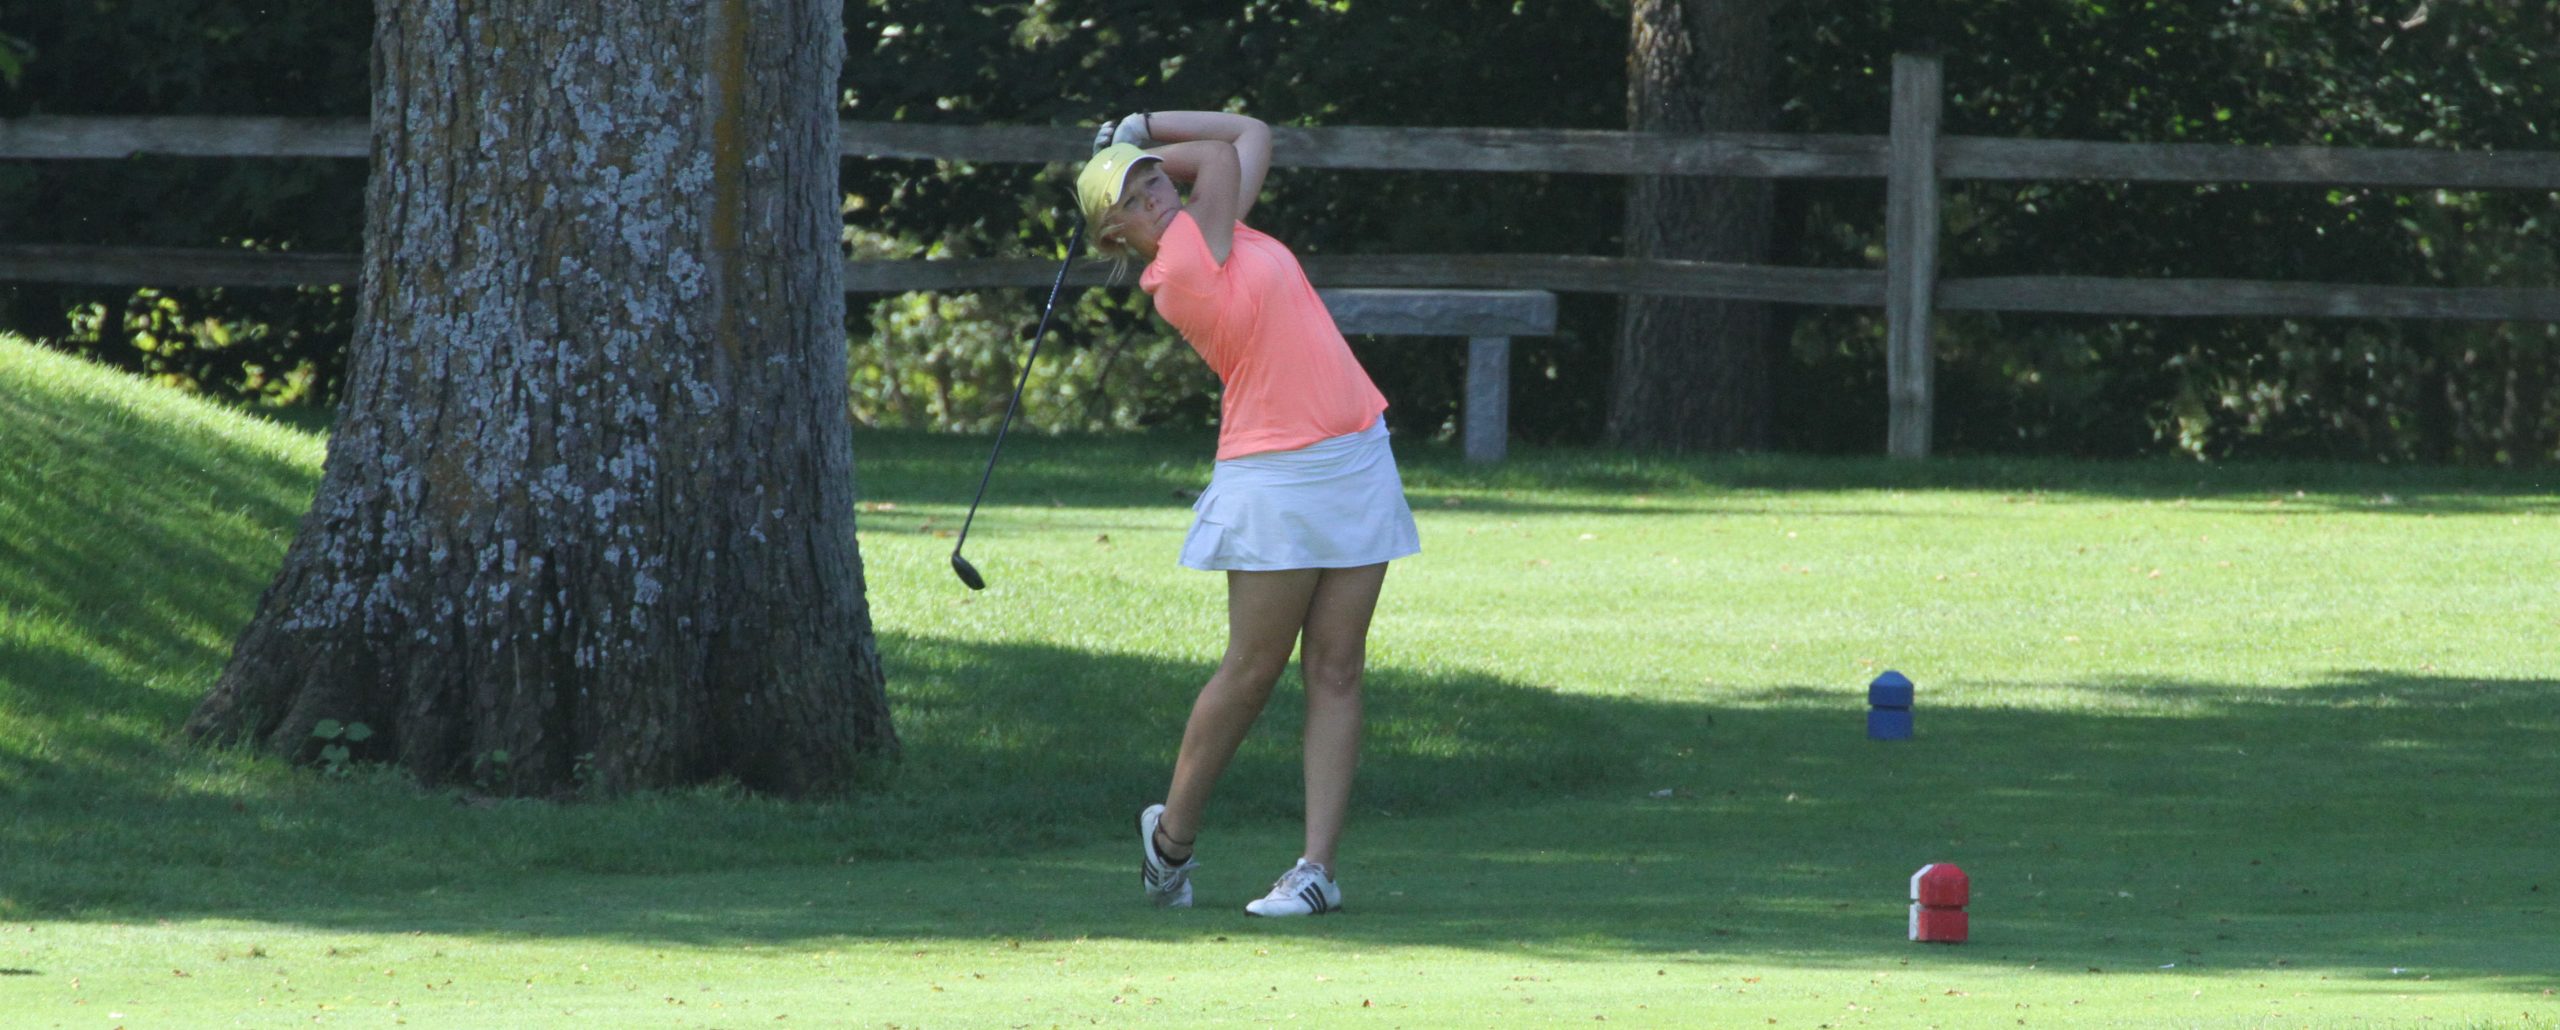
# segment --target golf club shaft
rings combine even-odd
[[[1065,255],[1059,267],[1005,414],[979,486],[954,547],[955,556],[960,552],[991,478],[1012,420],[1019,406],[1042,339],[1052,316],[1071,265],[1081,247],[1083,228],[1080,217],[1072,228]]]

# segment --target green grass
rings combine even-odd
[[[1160,787],[1187,700],[1220,648],[1220,583],[1171,564],[1209,440],[1017,437],[969,546],[991,589],[962,589],[944,561],[987,441],[862,433],[862,546],[908,762],[877,794],[793,805],[700,789],[594,804],[486,803],[367,772],[340,780],[171,741],[272,572],[318,474],[321,440],[0,340],[0,907],[0,1022],[13,1026],[396,1025],[940,1026],[1114,1024],[1968,1026],[2547,1025],[2560,1018],[2560,817],[2552,787],[2560,746],[2560,502],[2548,473],[2196,464],[1644,458],[1534,449],[1491,471],[1412,441],[1401,445],[1427,551],[1391,574],[1372,646],[1371,739],[1344,868],[1350,912],[1305,923],[1251,922],[1237,910],[1296,854],[1295,711],[1284,695],[1238,762],[1211,813],[1199,910],[1157,913],[1133,898],[1125,820]],[[1974,941],[1956,948],[1902,941],[1905,879],[1926,861],[1960,862],[1974,878]],[[1919,739],[1882,745],[1863,739],[1863,683],[1888,666],[1920,682]]]

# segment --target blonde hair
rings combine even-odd
[[[1124,264],[1140,257],[1139,252],[1126,240],[1119,210],[1115,207],[1105,211],[1098,222],[1088,223],[1089,248],[1094,254]]]
[[[1140,262],[1142,255],[1124,238],[1118,210],[1114,208],[1106,210],[1098,224],[1089,222],[1087,227],[1088,249],[1093,255],[1111,262],[1111,270],[1105,285],[1116,285],[1126,278],[1132,264]]]

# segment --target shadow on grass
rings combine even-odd
[[[1796,965],[2002,961],[2059,972],[2316,968],[2386,980],[2388,969],[2549,986],[2556,953],[2547,931],[2560,879],[2548,856],[2560,833],[2548,786],[2560,680],[2439,678],[2352,670],[2305,689],[2169,682],[2051,684],[2036,689],[2036,707],[1928,705],[1914,742],[1867,742],[1856,691],[1798,687],[1670,701],[1577,697],[1483,675],[1376,670],[1343,917],[1297,923],[1253,923],[1237,912],[1296,849],[1296,697],[1283,693],[1229,773],[1211,815],[1199,910],[1159,913],[1136,898],[1124,842],[1130,813],[1160,791],[1188,699],[1208,665],[1064,649],[909,637],[887,641],[910,761],[894,780],[855,800],[797,805],[702,791],[588,805],[464,804],[378,776],[258,775],[217,787],[139,768],[73,769],[10,784],[13,818],[0,833],[0,917],[125,921],[217,916],[353,932],[420,931],[726,947],[817,941],[1139,940],[1221,945],[1240,934],[1310,935],[1351,945],[1453,948],[1545,959],[1648,955],[1670,962],[1757,956]],[[1975,880],[1975,943],[1962,950],[1913,949],[1901,936],[1906,877],[1932,860],[1962,863]]]
[[[0,723],[44,741],[54,754],[101,762],[135,747],[118,726],[137,722],[172,728],[193,700],[152,688],[148,681],[210,674],[220,656],[214,642],[225,642],[249,616],[259,583],[271,576],[287,542],[275,527],[290,526],[307,504],[317,476],[302,465],[215,433],[183,435],[200,427],[153,418],[86,392],[44,394],[41,406],[23,394],[0,392],[0,450],[12,455],[11,481],[0,481],[0,618],[11,623],[0,635]],[[29,759],[15,749],[0,749],[0,781],[24,778]]]
[[[1294,843],[1285,825],[1241,842],[1256,857],[1203,876],[1202,905],[1226,910],[1160,914],[1128,901],[1122,855],[1060,857],[1032,864],[1022,883],[1092,882],[1102,904],[1058,903],[1049,919],[899,903],[890,890],[858,890],[836,930],[883,938],[996,938],[1033,934],[1192,941],[1240,931],[1311,935],[1352,945],[1462,948],[1529,956],[1749,957],[1854,967],[1993,959],[2060,973],[2317,969],[2383,982],[2397,973],[2560,986],[2560,949],[2545,933],[2559,890],[2560,812],[2550,802],[2550,741],[2560,738],[2560,680],[2444,678],[2348,669],[2313,687],[2282,689],[2181,682],[2047,684],[2035,707],[1939,706],[1923,709],[1919,739],[1885,744],[1863,740],[1863,698],[1854,690],[1796,687],[1701,698],[1694,706],[1606,700],[1610,740],[1577,742],[1616,763],[1604,784],[1569,797],[1501,796],[1451,817],[1404,819],[1366,812],[1355,825],[1355,907],[1342,918],[1265,928],[1235,914]],[[1913,948],[1901,939],[1907,877],[1935,860],[1962,863],[1975,881],[1975,942],[1961,952]]]
[[[1454,498],[1472,510],[1527,513],[1702,514],[1730,508],[1716,495],[1865,490],[2048,493],[2128,500],[2192,500],[2264,505],[2270,513],[2347,512],[2383,515],[2560,512],[2560,470],[2544,467],[2520,470],[2295,463],[2202,464],[2183,461],[2090,461],[1942,458],[1924,462],[1783,455],[1674,456],[1615,453],[1590,449],[1520,447],[1500,466],[1470,465],[1454,446],[1399,437],[1395,445],[1409,495],[1420,509]],[[1197,435],[1016,436],[1010,440],[988,495],[990,505],[1181,507],[1209,478],[1214,438]],[[984,437],[865,430],[855,440],[863,497],[872,500],[965,507],[975,489],[992,440]],[[1599,500],[1558,502],[1522,495],[1593,494]]]
[[[167,436],[170,427],[134,417],[127,409],[80,393],[50,397],[47,410],[32,410],[25,399],[0,393],[0,447],[25,458],[34,483],[10,485],[0,502],[0,601],[114,622],[125,636],[113,642],[122,650],[156,665],[202,653],[191,640],[209,626],[231,627],[246,611],[235,584],[270,576],[284,543],[267,535],[274,526],[290,526],[307,507],[317,474],[290,461],[222,440]],[[113,619],[94,618],[111,606]]]
[[[1145,799],[1160,797],[1191,697],[1212,665],[1044,646],[979,644],[890,634],[882,640],[907,761],[868,792],[845,800],[796,804],[714,790],[665,793],[600,804],[484,803],[457,793],[420,791],[384,772],[333,780],[228,751],[170,751],[164,735],[182,713],[153,707],[87,728],[84,746],[0,749],[0,795],[14,806],[0,848],[0,916],[267,911],[281,899],[382,897],[553,873],[678,873],[978,854],[1013,855],[1113,838]],[[1435,675],[1388,669],[1373,673],[1364,803],[1371,812],[1444,813],[1520,795],[1555,796],[1628,775],[1606,752],[1628,715],[1611,703],[1470,675]],[[1222,820],[1293,819],[1299,804],[1296,740],[1302,723],[1292,678],[1232,767],[1218,806]],[[8,656],[18,669],[67,680],[72,691],[103,690],[110,677],[61,652]],[[1703,709],[1661,704],[1650,723],[1705,720]],[[108,711],[135,706],[121,695],[100,698]],[[26,727],[40,739],[58,728],[40,720]]]
[[[2129,500],[2243,500],[2283,498],[2291,505],[2382,511],[2550,510],[2560,506],[2560,469],[2537,467],[2524,470],[2308,463],[2201,463],[2179,460],[2085,461],[1944,456],[1924,461],[1761,454],[1687,457],[1613,453],[1587,450],[1529,448],[1499,467],[1466,466],[1435,450],[1414,463],[1413,485],[1429,487],[1441,473],[1491,486],[1624,493],[1651,491],[1947,490],[2028,494],[2041,492]]]

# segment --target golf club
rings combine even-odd
[[[1080,215],[1075,221],[1044,310],[1031,340],[1031,346],[1004,416],[984,473],[951,555],[951,565],[958,578],[972,590],[984,590],[984,577],[961,553],[976,512],[984,496],[1037,355],[1038,348],[1059,299],[1063,284],[1072,263],[1081,252],[1084,244],[1083,222]]]

